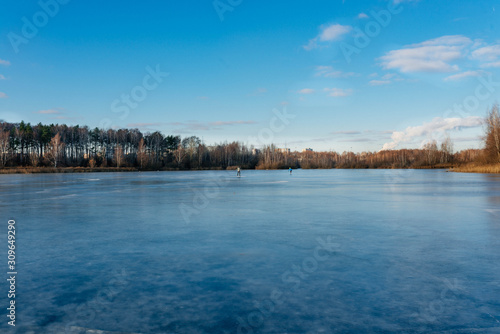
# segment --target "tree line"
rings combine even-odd
[[[258,150],[238,142],[226,142],[208,146],[195,136],[183,138],[173,135],[165,135],[157,131],[144,133],[137,129],[91,129],[87,126],[47,125],[41,124],[33,125],[24,122],[16,123],[0,122],[0,167],[132,167],[143,170],[176,169],[227,169],[237,167],[252,169],[303,168],[419,168],[447,166],[472,162],[493,163],[500,163],[500,121],[498,104],[491,108],[485,120],[484,150],[471,149],[453,153],[453,144],[448,137],[442,143],[430,142],[420,149],[406,149],[356,153],[350,152],[291,152],[279,148],[272,144]]]

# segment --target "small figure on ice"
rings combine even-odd
[[[292,167],[289,167],[289,172],[291,176],[292,173]]]
[[[237,177],[241,177],[241,174],[240,167],[237,167]]]

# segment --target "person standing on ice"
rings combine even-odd
[[[291,176],[292,173],[292,167],[289,167],[289,172]]]
[[[240,167],[237,167],[237,177],[240,177],[241,176]]]

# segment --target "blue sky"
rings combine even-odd
[[[43,0],[39,2],[5,2],[0,17],[0,118],[12,122],[83,124],[92,127],[137,127],[143,131],[161,131],[166,134],[197,135],[207,144],[235,140],[257,146],[273,143],[293,149],[376,151],[385,148],[418,148],[430,140],[442,141],[447,135],[453,139],[456,150],[481,147],[482,119],[489,107],[500,100],[500,3],[496,1],[404,1],[400,0],[360,1],[293,1],[281,2],[237,0],[183,1],[93,1]]]

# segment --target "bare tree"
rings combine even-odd
[[[174,151],[174,155],[176,163],[180,166],[182,163],[186,154],[185,150],[182,145],[179,145],[177,149]]]
[[[186,151],[192,161],[194,155],[196,152],[199,145],[201,145],[201,141],[198,137],[194,136],[192,136],[186,138],[182,140],[182,145],[185,151]]]
[[[424,152],[425,150],[428,165],[432,165],[435,164],[436,160],[436,155],[438,151],[437,146],[437,144],[435,140],[424,145]]]
[[[4,167],[6,165],[8,152],[9,148],[9,132],[0,130],[0,166]]]
[[[492,107],[485,120],[486,129],[485,144],[485,149],[487,157],[490,162],[500,162],[500,116],[498,103]]]
[[[123,162],[124,158],[123,151],[123,149],[121,145],[117,145],[115,149],[114,156],[114,160],[116,164],[117,167],[120,167]]]
[[[146,149],[144,141],[144,138],[141,138],[138,145],[137,154],[137,159],[139,163],[141,169],[145,166],[146,166],[148,161],[148,157],[146,153]]]
[[[57,164],[61,157],[61,155],[64,149],[64,144],[61,140],[61,136],[58,131],[58,133],[51,139],[50,144],[50,148],[48,154],[50,160],[54,163],[54,167],[57,167]]]
[[[441,143],[441,161],[442,163],[446,163],[450,162],[451,158],[453,155],[453,142],[452,142],[450,137],[448,135],[445,140]]]

